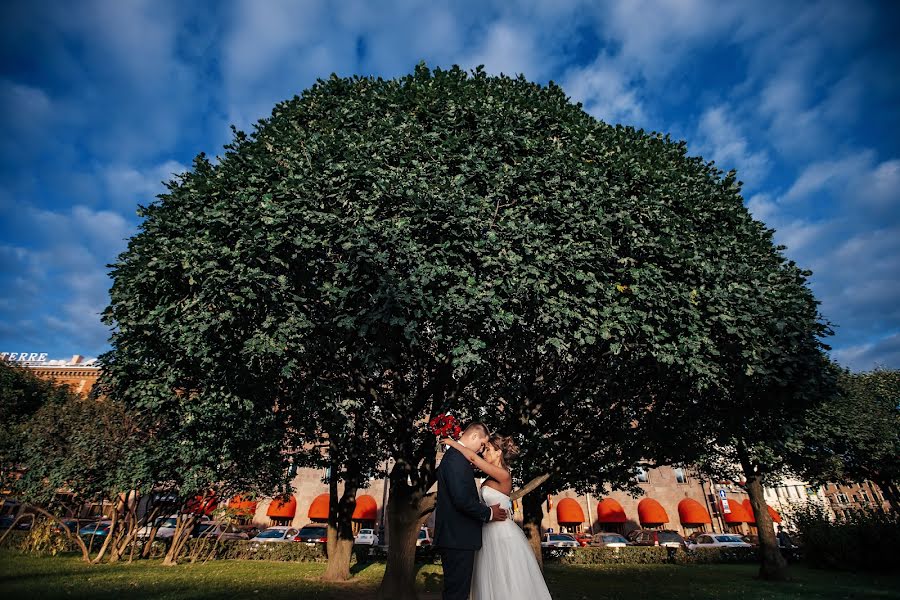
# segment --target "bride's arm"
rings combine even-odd
[[[499,466],[490,464],[472,450],[452,439],[447,438],[440,441],[441,443],[452,446],[462,453],[472,464],[484,473],[499,483],[504,484],[510,480],[511,476],[509,471]]]

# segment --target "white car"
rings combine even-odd
[[[581,546],[572,535],[556,533],[545,533],[541,542],[541,546],[545,548],[576,548]]]
[[[299,528],[288,526],[274,526],[266,529],[261,532],[252,539],[252,542],[269,543],[294,542],[299,533]]]
[[[732,534],[716,534],[712,533],[697,536],[696,540],[691,546],[691,548],[703,548],[707,547],[711,548],[718,547],[747,548],[752,548],[751,544],[744,542],[739,536]]]
[[[355,539],[355,544],[375,546],[378,545],[378,536],[375,534],[373,529],[361,529]]]
[[[234,526],[220,523],[201,523],[196,526],[192,537],[205,538],[211,538],[217,540],[249,540],[248,534],[237,529]]]
[[[629,545],[628,540],[622,535],[615,533],[600,533],[594,535],[589,545],[595,547],[623,548]]]
[[[416,547],[428,546],[432,545],[433,541],[427,528],[426,527],[422,527],[419,532],[416,542]]]
[[[177,515],[172,515],[168,517],[161,517],[156,520],[158,527],[155,537],[156,540],[167,540],[172,538],[175,534],[177,522]],[[136,534],[139,539],[145,539],[149,538],[152,530],[152,525],[148,524],[140,529]],[[207,517],[203,517],[194,527],[210,524],[211,520]]]

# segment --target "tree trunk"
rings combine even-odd
[[[388,516],[388,537],[390,541],[388,549],[387,562],[384,576],[378,591],[378,600],[416,600],[415,581],[416,574],[415,563],[416,540],[422,521],[422,505],[423,495],[418,489],[408,486],[406,482],[398,479],[390,479],[391,490],[387,508]]]
[[[101,547],[97,556],[92,560],[93,564],[97,564],[101,562],[107,550],[114,535],[116,535],[118,531],[117,524],[118,526],[118,512],[114,503],[114,507],[112,519],[110,527],[106,537]],[[91,540],[93,542],[93,534]]]
[[[750,469],[744,468],[746,480],[745,488],[747,492],[757,525],[759,541],[759,548],[761,560],[759,575],[761,579],[768,580],[784,581],[788,579],[787,563],[778,546],[771,516],[768,511],[764,496],[762,483],[758,474],[748,472]]]
[[[345,482],[344,491],[338,500],[337,491],[337,471],[333,466],[331,480],[329,485],[330,491],[329,513],[327,543],[327,551],[328,563],[323,577],[324,581],[345,581],[350,579],[350,562],[353,550],[354,538],[352,527],[352,515],[356,505],[356,497],[357,485]]]
[[[543,519],[543,495],[535,493],[530,493],[523,496],[521,500],[523,511],[523,527],[527,538],[530,544],[540,568],[543,569],[543,564],[541,546],[541,523]]]
[[[181,514],[178,518],[175,531],[172,538],[171,543],[162,564],[165,566],[173,566],[177,564],[178,557],[189,539],[196,519],[196,515],[187,515]]]
[[[82,554],[82,558],[83,562],[90,563],[90,558],[88,549],[81,538],[78,535],[77,529],[73,532],[60,518],[39,507],[32,505],[28,505],[28,509],[43,515],[59,525],[68,537],[76,542]],[[7,532],[12,531],[18,522],[18,518],[11,526]],[[1,546],[6,534],[0,539]]]

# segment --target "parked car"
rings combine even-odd
[[[325,544],[327,541],[327,527],[323,525],[309,524],[300,529],[296,537],[296,541],[305,542],[308,546],[313,546],[317,544]]]
[[[590,545],[594,547],[606,547],[619,548],[628,546],[629,544],[628,540],[622,535],[615,533],[598,533],[593,536]]]
[[[751,544],[744,541],[736,534],[722,534],[709,533],[700,535],[696,539],[696,543],[692,544],[690,548],[721,547],[731,547],[752,548]]]
[[[161,517],[156,519],[155,523],[158,527],[155,538],[157,540],[169,540],[174,537],[177,525],[177,515],[172,515],[168,517]],[[148,524],[140,529],[136,535],[138,539],[145,539],[149,538],[152,530],[153,524]],[[208,524],[212,522],[208,517],[202,517],[199,523],[195,524],[195,528],[199,526]]]
[[[429,547],[432,545],[433,541],[429,531],[427,528],[424,527],[420,529],[416,542],[416,547]]]
[[[570,534],[552,533],[545,533],[542,539],[541,546],[544,548],[576,548],[580,546],[579,542]]]
[[[579,543],[581,547],[587,547],[591,542],[593,537],[591,533],[580,532],[572,535]]]
[[[54,522],[52,529],[53,533],[66,534],[66,527],[69,533],[77,533],[82,526],[80,522],[76,519],[65,519],[58,522]]]
[[[759,536],[755,535],[744,535],[740,536],[743,541],[749,544],[753,547],[759,547]]]
[[[378,545],[379,540],[373,529],[360,529],[360,530],[355,539],[355,544],[364,545],[374,546]]]
[[[111,521],[99,521],[97,522],[90,523],[78,530],[78,535],[82,537],[102,537],[108,535],[112,524]]]
[[[3,515],[0,519],[0,529],[8,529],[12,526],[16,519],[15,515]],[[31,529],[32,523],[32,518],[29,517],[22,520],[16,525],[16,530],[27,530]]]
[[[638,546],[686,547],[686,543],[680,534],[672,530],[637,530],[629,535],[632,544]]]
[[[246,540],[250,539],[248,534],[239,530],[231,525],[212,522],[208,523],[201,523],[196,525],[190,537],[203,538],[210,538],[220,540]]]
[[[297,528],[288,526],[274,526],[266,529],[254,536],[251,541],[261,543],[276,543],[300,541],[298,537],[299,531]]]

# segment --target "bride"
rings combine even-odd
[[[492,521],[485,523],[482,529],[482,549],[476,552],[470,600],[551,600],[550,595],[531,547],[520,527],[511,518],[503,521]],[[441,441],[456,448],[476,467],[488,476],[480,488],[481,500],[488,506],[498,503],[512,513],[510,497],[512,482],[508,462],[518,454],[518,449],[511,437],[492,435],[485,446],[483,458],[475,452],[454,440],[446,439]]]

